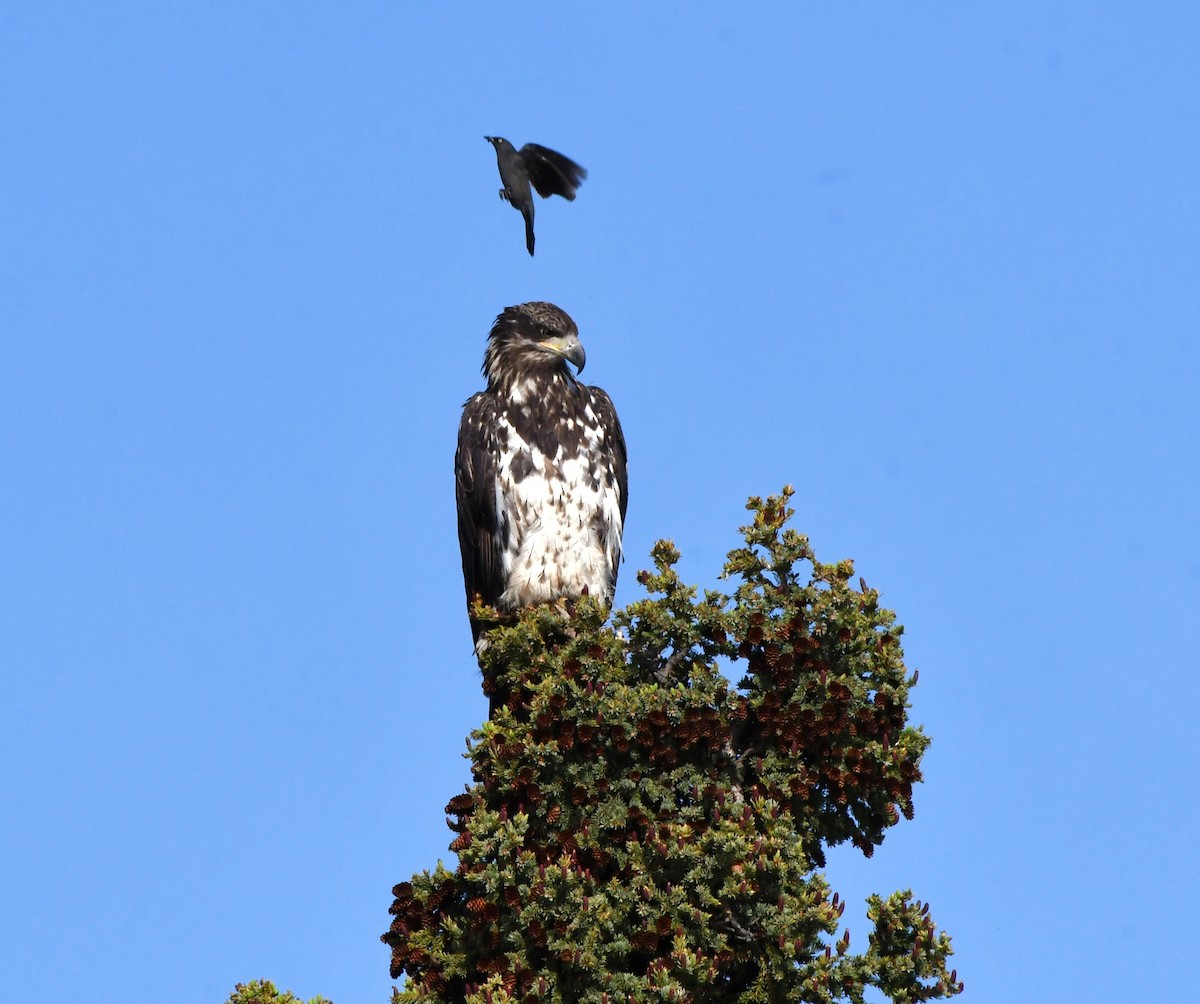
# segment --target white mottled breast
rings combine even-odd
[[[603,430],[590,405],[568,423],[558,456],[548,457],[536,444],[525,439],[505,414],[500,417],[500,441],[508,443],[497,465],[496,510],[506,541],[501,557],[506,586],[498,605],[509,609],[586,594],[611,604],[619,559],[622,525],[619,491],[603,449]]]

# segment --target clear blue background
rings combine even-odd
[[[1200,195],[1200,8],[1194,3],[1026,3],[625,4],[583,5],[371,3],[8,4],[0,16],[0,983],[6,1000],[219,1004],[237,981],[260,977],[344,1004],[386,1001],[390,886],[448,854],[442,807],[467,779],[463,737],[486,715],[464,616],[450,468],[460,404],[475,390],[486,329],[504,305],[551,298],[578,320],[594,380],[616,399],[630,446],[631,498],[619,602],[634,600],[653,540],[673,536],[690,579],[712,585],[749,496],[796,484],[797,522],[825,561],[850,556],[907,626],[906,654],[921,674],[913,715],[934,737],[914,822],[897,827],[872,861],[845,850],[829,860],[856,948],[865,947],[864,895],[911,885],[953,937],[971,1002],[1182,999],[1196,945],[1197,608],[1200,603]],[[538,202],[538,257],[525,255],[520,217],[500,200],[488,133],[556,147],[591,169],[577,202]]]

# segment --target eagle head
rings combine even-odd
[[[492,388],[509,388],[520,381],[558,376],[572,379],[566,362],[572,363],[582,373],[586,360],[585,351],[579,339],[576,324],[567,313],[557,306],[547,302],[535,301],[506,308],[496,319],[490,332],[482,369]]]

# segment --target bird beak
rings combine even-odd
[[[571,362],[579,373],[583,371],[586,360],[585,350],[576,335],[556,336],[539,343],[544,347]]]

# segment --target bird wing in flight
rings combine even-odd
[[[521,148],[520,153],[534,188],[544,198],[557,194],[570,201],[574,200],[577,188],[587,176],[587,170],[558,152],[534,143],[527,143]]]

